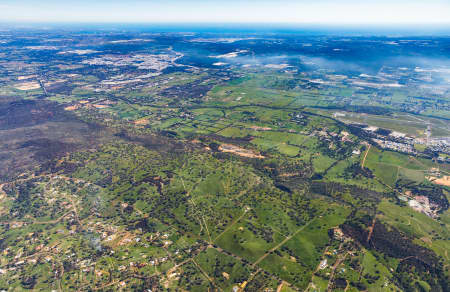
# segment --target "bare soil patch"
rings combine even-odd
[[[232,153],[243,157],[254,158],[262,159],[265,158],[265,157],[261,155],[250,150],[246,149],[230,144],[223,144],[219,147],[219,151],[227,153]]]
[[[26,82],[18,84],[15,87],[16,89],[24,91],[38,89],[41,87],[40,84],[36,81],[32,81],[30,82]]]
[[[450,176],[443,176],[442,178],[432,177],[427,177],[427,179],[436,184],[447,186],[450,186]]]

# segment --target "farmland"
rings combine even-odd
[[[447,291],[449,275],[449,186],[444,184],[449,174],[448,90],[437,68],[417,70],[417,64],[393,64],[391,56],[411,49],[405,44],[386,49],[387,38],[351,38],[348,43],[337,37],[266,36],[222,42],[208,34],[188,35],[173,33],[152,34],[96,31],[84,34],[43,31],[33,38],[22,30],[17,38],[6,34],[12,44],[1,44],[6,54],[0,62],[0,135],[5,142],[0,147],[0,288],[8,291],[37,290],[133,291]],[[348,46],[360,53],[375,46],[379,53],[373,63],[354,66],[353,54],[339,57],[339,69],[319,58],[336,58],[337,49]],[[413,41],[422,44],[420,54],[437,53],[419,38]],[[435,46],[445,47],[449,40],[437,38]],[[376,73],[355,72],[366,66]]]

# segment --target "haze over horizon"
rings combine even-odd
[[[415,24],[432,25],[449,25],[450,1],[438,0],[423,1],[417,0],[407,0],[380,1],[370,0],[363,3],[355,0],[344,0],[340,1],[322,0],[313,1],[309,0],[298,1],[290,0],[270,1],[266,0],[220,1],[215,0],[209,1],[204,0],[188,1],[177,0],[155,1],[134,0],[126,1],[111,0],[87,1],[88,0],[68,1],[44,0],[40,1],[26,0],[22,1],[4,0],[0,5],[0,19],[4,22],[54,22],[141,23],[166,23],[170,22],[181,23],[269,23],[322,24],[353,25],[357,24],[378,25],[394,24],[401,25]]]

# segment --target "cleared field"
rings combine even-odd
[[[407,155],[389,151],[383,151],[376,148],[372,147],[365,161],[365,166],[373,171],[376,177],[382,180],[386,184],[392,186],[400,178],[406,178],[413,181],[419,182],[423,182],[425,177],[424,174],[436,165],[432,161],[411,157]]]
[[[315,155],[313,159],[313,166],[315,171],[318,172],[322,172],[329,168],[336,160],[325,155],[323,155],[317,154],[319,155]]]
[[[39,83],[36,81],[32,81],[30,82],[26,82],[20,83],[16,85],[15,86],[16,89],[24,91],[31,90],[39,89],[41,87]]]

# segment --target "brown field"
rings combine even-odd
[[[272,130],[272,128],[266,127],[253,126],[251,127],[250,128],[257,131],[267,131]]]
[[[137,125],[147,125],[149,124],[149,120],[148,118],[144,118],[142,119],[141,119],[134,121],[134,124]]]
[[[232,153],[243,157],[254,158],[262,159],[265,158],[265,157],[250,150],[245,149],[231,144],[222,144],[219,148],[220,151],[228,153]]]
[[[106,105],[100,104],[95,104],[94,107],[100,109],[107,108],[110,106]]]
[[[25,91],[28,90],[32,90],[40,88],[40,84],[39,83],[35,81],[30,81],[32,82],[26,82],[18,84],[15,87],[16,89]]]
[[[427,177],[427,179],[436,184],[447,186],[449,186],[450,188],[450,176],[443,176],[442,178],[432,177]]]
[[[26,76],[18,76],[18,78],[16,79],[21,80],[25,80],[35,78],[38,76],[36,75],[28,75]]]
[[[64,108],[64,110],[69,111],[73,111],[79,108],[79,105],[72,105],[74,106],[69,106]]]

